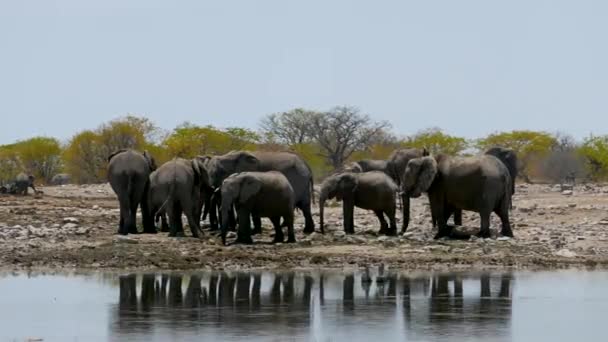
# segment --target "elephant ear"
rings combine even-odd
[[[149,167],[151,171],[155,171],[157,168],[157,166],[155,160],[149,153],[146,149],[143,153],[144,158],[145,158],[148,163]]]
[[[342,194],[352,193],[354,194],[357,190],[359,184],[358,177],[355,175],[351,173],[346,173],[342,175],[341,175],[338,182],[338,187],[341,191]]]
[[[244,203],[248,202],[251,198],[259,192],[262,186],[262,182],[258,180],[251,177],[244,177],[241,183],[240,188],[239,199],[240,203]]]
[[[259,164],[260,163],[259,159],[252,154],[248,152],[241,152],[238,158],[236,167],[235,172],[253,171],[258,170]]]
[[[192,168],[194,172],[195,176],[195,184],[199,184],[203,187],[209,187],[210,185],[209,177],[205,166],[203,161],[197,158],[196,158],[191,161]]]
[[[422,158],[419,172],[417,179],[416,190],[420,192],[427,192],[430,187],[435,179],[438,171],[437,161],[432,157],[428,156]]]
[[[120,153],[128,151],[127,149],[119,149],[108,156],[107,160],[109,163],[111,159],[118,154],[120,154]]]

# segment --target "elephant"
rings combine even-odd
[[[32,188],[35,194],[39,192],[34,185],[34,180],[35,180],[34,176],[25,173],[21,173],[16,176],[13,184],[11,193],[15,193],[19,195],[28,195],[28,188]]]
[[[314,232],[314,222],[312,218],[311,203],[314,199],[313,188],[314,184],[312,171],[307,163],[295,153],[287,152],[259,152],[233,151],[224,155],[212,157],[208,162],[208,170],[212,187],[218,189],[221,185],[223,180],[232,174],[247,171],[256,171],[260,172],[269,171],[279,171],[287,178],[295,193],[295,206],[301,210],[305,219],[304,233],[310,233]],[[261,229],[261,223],[259,218],[254,215],[254,233],[258,233]]]
[[[108,157],[108,168],[107,173],[109,182],[118,199],[120,207],[120,220],[118,233],[122,235],[133,234],[137,234],[136,219],[137,208],[141,205],[143,228],[143,233],[156,233],[153,220],[152,214],[149,209],[147,198],[149,189],[149,176],[156,168],[156,164],[154,159],[146,150],[142,153],[129,149],[124,149],[116,152]]]
[[[197,158],[190,160],[176,158],[171,161],[165,163],[150,175],[149,207],[155,216],[167,214],[169,222],[169,237],[183,236],[182,213],[186,216],[193,236],[199,238],[202,233],[200,226],[201,210],[203,202],[203,190],[209,186],[209,178],[206,170],[203,161]]]
[[[57,174],[52,177],[51,182],[52,185],[62,185],[69,184],[71,180],[71,178],[69,174],[63,173],[59,173],[61,174]]]
[[[385,160],[358,160],[360,161],[353,162],[349,164],[344,168],[343,172],[349,172],[358,173],[372,171],[380,171],[388,173],[388,162]]]
[[[371,171],[360,173],[340,173],[329,177],[322,183],[319,201],[320,223],[321,232],[324,232],[324,205],[326,200],[334,198],[343,202],[343,213],[344,231],[348,234],[354,234],[354,206],[364,209],[373,210],[380,222],[381,227],[379,233],[389,235],[397,235],[395,215],[396,213],[396,197],[399,188],[393,180],[386,174],[380,171]],[[390,226],[385,222],[384,214],[389,218]]]
[[[221,195],[222,201],[221,205],[222,215],[221,230],[222,242],[226,245],[226,238],[229,222],[229,216],[228,212],[235,205],[238,217],[237,243],[252,243],[250,224],[250,215],[255,215],[259,218],[264,217],[270,218],[275,229],[274,243],[283,242],[284,238],[281,223],[281,217],[288,230],[288,243],[295,242],[294,223],[294,212],[296,200],[295,192],[286,176],[282,173],[277,171],[269,171],[265,172],[243,172],[231,175],[222,182],[221,189]]]
[[[400,188],[401,182],[401,178],[406,168],[407,164],[411,159],[427,156],[430,154],[426,149],[410,148],[400,149],[392,152],[387,161],[387,173]],[[401,234],[406,231],[409,224],[410,216],[410,198],[407,194],[402,192],[401,195],[403,220]]]
[[[451,229],[446,225],[450,213],[457,209],[474,211],[480,213],[481,223],[481,228],[477,236],[482,237],[490,237],[490,216],[493,211],[501,218],[503,236],[513,237],[509,219],[509,210],[511,198],[511,178],[507,167],[497,158],[491,155],[484,155],[472,157],[452,157],[441,154],[434,157],[428,156],[410,160],[402,177],[402,191],[414,198],[419,197],[423,191],[428,194],[432,215],[438,220],[438,232],[435,239],[451,235]]]
[[[513,195],[515,191],[515,185],[516,179],[518,175],[518,160],[515,151],[509,148],[502,147],[498,146],[494,146],[485,151],[484,154],[488,155],[492,155],[499,159],[507,168],[509,172],[511,179],[511,195]],[[454,209],[454,224],[459,226],[462,225],[462,210],[458,209]],[[435,227],[435,219],[433,219],[433,224]]]

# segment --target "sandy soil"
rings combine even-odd
[[[608,266],[608,187],[597,185],[576,186],[572,194],[547,185],[518,185],[511,217],[514,228],[515,239],[432,240],[433,232],[426,197],[413,200],[411,229],[403,236],[395,237],[377,236],[378,224],[373,213],[356,209],[356,235],[346,236],[342,233],[341,207],[334,206],[326,210],[327,230],[325,236],[317,233],[307,236],[301,233],[303,222],[301,215],[297,215],[297,243],[272,245],[270,222],[264,221],[264,235],[255,237],[256,245],[222,247],[218,238],[206,232],[203,239],[185,238],[169,238],[165,234],[116,236],[119,213],[116,200],[109,186],[105,185],[45,187],[43,197],[0,196],[0,267],[7,269],[35,268],[148,269],[221,269],[328,268],[360,267],[382,263],[392,268],[441,270],[471,268],[555,268],[579,266],[604,268]],[[464,232],[476,232],[480,219],[473,213],[464,213]],[[494,233],[499,227],[499,219],[493,216],[492,226]]]

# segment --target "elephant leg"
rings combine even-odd
[[[378,233],[379,234],[384,234],[384,235],[388,234],[388,225],[381,210],[374,210],[374,212],[378,219],[380,224],[380,229]]]
[[[196,209],[195,208],[191,208],[192,210],[186,212],[186,215],[191,232],[193,237],[198,238],[200,238],[202,234],[202,231],[200,227],[200,221],[196,219],[196,212],[195,214]]]
[[[141,206],[143,226],[143,232],[150,234],[156,234],[157,232],[156,228],[154,224],[154,219],[153,214],[150,209],[150,205],[148,199],[148,185],[146,185],[146,191],[144,192],[144,196],[141,202]]]
[[[389,220],[389,228],[387,234],[387,235],[391,236],[395,236],[397,235],[397,231],[396,218],[395,219],[396,213],[396,207],[395,209],[391,208],[391,209],[385,212],[385,213]]]
[[[354,234],[354,204],[352,200],[347,199],[343,199],[343,214],[344,230],[346,234]]]
[[[236,231],[237,223],[237,219],[240,226],[240,218],[238,218],[235,216],[235,212],[233,208],[230,208],[229,213],[229,230],[234,231]],[[247,224],[248,228],[250,226],[249,223]],[[249,220],[249,216],[247,219]]]
[[[485,211],[480,212],[481,225],[480,230],[477,236],[481,238],[487,238],[491,237],[490,230],[490,218],[491,212],[487,211],[483,210]]]
[[[120,218],[119,229],[118,233],[122,235],[127,235],[129,232],[129,226],[133,224],[132,222],[131,224],[131,217],[129,213],[129,206],[126,200],[122,199],[124,200],[119,201],[120,207]]]
[[[503,236],[510,237],[514,237],[510,224],[508,206],[504,206],[508,208],[507,209],[501,208],[495,211],[496,214],[500,217],[502,225],[501,234]]]
[[[213,195],[215,196],[212,196],[210,201],[208,205],[209,207],[209,224],[210,222],[209,230],[211,231],[215,231],[219,230],[219,219],[218,221],[219,204],[220,202],[218,198],[218,195]]]
[[[169,232],[169,223],[168,225],[166,214],[165,215],[164,213],[160,215],[161,221],[161,231],[164,232]]]
[[[431,204],[431,209],[437,221],[438,231],[434,238],[434,239],[438,239],[446,236],[450,236],[451,231],[447,224],[447,220],[445,216],[445,207],[444,203],[439,203],[436,205]]]
[[[276,216],[271,218],[271,221],[274,227],[275,231],[275,235],[273,241],[273,243],[280,243],[284,242],[284,233],[283,233],[280,220],[281,218],[280,216]]]
[[[260,217],[256,214],[252,214],[252,218],[254,229],[253,227],[252,235],[262,234],[262,228],[261,217]]]
[[[254,243],[251,237],[250,218],[250,212],[243,208],[238,211],[238,226],[237,237],[235,243],[250,244]]]
[[[315,226],[312,216],[311,205],[310,200],[306,200],[303,204],[298,206],[298,207],[302,212],[305,219],[305,226],[303,232],[306,234],[310,234],[314,232]]]
[[[454,209],[453,212],[454,216],[453,221],[454,221],[454,225],[458,226],[462,226],[462,210],[460,209]]]
[[[401,234],[405,233],[408,227],[410,218],[410,200],[409,195],[405,194],[401,195],[402,201],[402,213],[403,217],[402,228]]]
[[[125,225],[124,221],[125,221],[123,216],[122,210],[121,210],[119,222],[119,225],[118,234],[124,235],[128,234],[128,231],[125,230]]]
[[[129,218],[130,216],[129,221],[131,222],[128,227],[128,230],[129,234],[138,234],[138,232],[136,222],[136,217],[137,209],[139,205],[140,204],[135,201],[131,201],[130,205]]]
[[[181,216],[182,212],[181,207],[177,203],[173,203],[168,213],[169,219],[170,230],[169,235],[171,237],[183,237],[184,235]]]
[[[294,243],[296,242],[294,226],[294,221],[293,210],[291,213],[286,216],[284,216],[284,225],[287,225],[288,235],[287,243]]]

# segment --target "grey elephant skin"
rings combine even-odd
[[[167,214],[169,222],[169,236],[183,236],[182,213],[186,216],[193,237],[200,237],[202,233],[200,226],[201,210],[203,203],[203,192],[209,185],[209,178],[203,161],[197,158],[190,160],[176,158],[173,160],[165,163],[150,175],[150,183],[149,206],[154,216]]]
[[[108,159],[108,180],[113,190],[116,194],[118,198],[120,209],[120,219],[118,233],[123,235],[138,233],[136,225],[136,216],[137,208],[141,206],[143,226],[144,233],[156,233],[151,212],[148,207],[149,175],[157,168],[154,159],[146,152],[142,153],[132,150],[121,150],[112,154]]]
[[[322,183],[319,201],[320,221],[321,232],[324,232],[324,209],[325,201],[329,199],[335,198],[343,203],[343,210],[344,230],[346,234],[354,234],[354,207],[370,210],[373,210],[380,222],[381,227],[379,233],[389,235],[397,235],[395,213],[396,215],[396,199],[398,187],[394,181],[386,174],[380,171],[370,171],[372,172],[354,173],[341,173],[329,177]],[[386,221],[384,215],[388,216],[390,227]]]
[[[56,186],[59,185],[65,185],[70,183],[71,182],[71,178],[69,174],[64,173],[60,173],[53,176],[51,180],[51,184]]]
[[[343,172],[350,172],[357,173],[373,171],[380,171],[384,172],[388,174],[388,161],[384,160],[371,160],[367,159],[365,160],[361,160],[354,162],[350,163],[344,168]]]
[[[285,175],[277,171],[269,171],[267,172],[244,172],[232,175],[225,179],[221,187],[222,209],[222,240],[225,245],[229,221],[228,210],[236,207],[238,219],[237,243],[252,243],[250,224],[250,217],[254,215],[259,218],[264,217],[270,218],[275,229],[274,243],[285,241],[281,225],[281,217],[283,221],[283,225],[287,226],[288,234],[287,242],[295,242],[294,224],[295,192]]]
[[[262,172],[271,171],[277,171],[282,173],[288,180],[295,194],[295,206],[301,210],[305,219],[304,233],[312,233],[314,230],[314,222],[312,218],[311,205],[313,198],[313,175],[311,170],[307,163],[299,156],[290,152],[258,152],[234,151],[224,155],[212,157],[207,163],[211,184],[215,188],[219,188],[223,180],[232,174],[241,172],[252,171]],[[255,232],[259,232],[259,218],[254,217]]]
[[[387,161],[387,173],[395,182],[399,187],[401,183],[401,179],[409,161],[413,159],[430,155],[426,149],[407,148],[405,149],[400,149],[392,152]],[[403,217],[402,224],[402,233],[405,232],[409,224],[410,218],[410,196],[406,193],[402,192],[401,196]]]
[[[518,160],[515,151],[509,148],[502,147],[498,146],[494,146],[486,150],[484,154],[488,155],[492,155],[499,159],[507,168],[509,172],[511,179],[511,195],[515,194],[515,187],[516,179],[518,175]],[[454,209],[454,224],[459,226],[462,225],[462,210],[458,209]],[[433,226],[436,227],[436,220],[433,216]]]
[[[433,158],[429,156],[410,160],[402,179],[402,189],[412,197],[419,197],[423,192],[427,192],[433,217],[437,218],[438,232],[435,239],[451,235],[451,229],[446,225],[450,213],[457,209],[479,212],[481,220],[481,227],[478,237],[490,237],[490,216],[493,211],[501,218],[503,236],[513,237],[509,219],[509,210],[511,198],[511,178],[507,167],[497,158],[491,155],[484,155],[473,157],[451,157],[444,155],[439,155]]]

